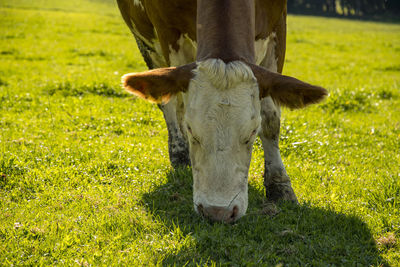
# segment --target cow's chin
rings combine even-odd
[[[194,210],[200,215],[212,221],[217,222],[232,223],[236,221],[245,215],[248,205],[248,192],[247,183],[236,190],[230,190],[227,192],[218,192],[214,191],[212,187],[202,190],[201,189],[193,191]]]

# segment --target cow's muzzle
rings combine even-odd
[[[197,207],[197,209],[198,213],[202,215],[204,217],[216,222],[232,223],[233,222],[238,218],[239,208],[235,205],[232,209],[231,207],[227,207],[211,206],[205,207],[201,204],[200,203]]]

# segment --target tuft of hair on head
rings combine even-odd
[[[234,61],[226,63],[220,59],[212,58],[206,60],[197,62],[197,67],[194,71],[195,77],[199,76],[203,76],[216,88],[224,90],[234,87],[239,84],[247,81],[251,81],[256,82],[256,79],[250,67],[243,62],[239,61]]]

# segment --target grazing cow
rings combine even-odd
[[[265,158],[265,169],[264,182],[267,198],[274,201],[283,200],[298,201],[282,161],[278,145],[280,123],[281,105],[291,108],[299,108],[321,101],[327,94],[326,90],[281,74],[284,60],[286,37],[286,0],[117,0],[123,17],[137,41],[138,46],[150,70],[140,73],[125,74],[122,79],[123,85],[128,91],[140,97],[159,104],[167,124],[170,161],[174,167],[191,163],[193,175],[193,199],[196,212],[214,221],[233,222],[245,214],[248,203],[248,174],[253,143],[257,135],[262,139]]]

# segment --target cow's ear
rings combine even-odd
[[[196,66],[195,62],[187,65],[176,67],[160,68],[139,73],[131,73],[125,74],[122,78],[122,83],[124,88],[131,93],[139,97],[154,103],[160,103],[167,104],[171,96],[179,92],[187,90],[189,82],[193,75],[192,71]]]
[[[325,98],[328,94],[327,90],[321,87],[312,85],[301,81],[295,78],[271,72],[259,66],[251,65],[254,74],[258,81],[260,93],[260,98],[270,96],[276,102],[290,108],[302,108],[310,104],[318,103]]]

